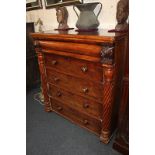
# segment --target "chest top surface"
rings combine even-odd
[[[31,36],[36,40],[53,40],[62,41],[77,42],[81,42],[95,44],[108,42],[106,43],[113,43],[125,36],[125,33],[112,33],[107,31],[109,30],[103,29],[99,29],[98,31],[84,32],[79,32],[75,30],[63,31],[59,31],[51,30],[40,33],[39,32],[35,33],[31,33]]]

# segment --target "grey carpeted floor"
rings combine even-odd
[[[27,107],[26,112],[27,114],[26,119],[26,133],[26,147],[27,155],[119,155],[121,154],[112,149],[113,139],[112,140],[109,145],[104,145],[104,144],[100,142],[98,137],[92,133],[88,132],[87,130],[83,129],[78,126],[73,124],[67,120],[61,117],[54,113],[48,113],[44,112],[43,107],[40,103],[33,99],[34,94],[38,93],[40,89],[35,89],[27,93],[26,100]]]

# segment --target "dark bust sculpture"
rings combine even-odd
[[[129,0],[120,0],[117,5],[117,15],[116,13],[117,24],[115,28],[117,31],[124,30],[128,30],[128,25],[127,21],[129,13]]]
[[[62,30],[67,29],[69,28],[67,24],[68,18],[68,12],[66,8],[67,7],[57,7],[56,9],[56,13],[58,24],[59,22],[58,29]]]

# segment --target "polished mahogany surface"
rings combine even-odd
[[[117,34],[119,33],[108,33],[107,30],[100,30],[92,32],[77,32],[74,30],[69,31],[49,31],[42,33],[32,33],[31,35],[34,40],[35,49],[38,56],[38,61],[40,69],[42,89],[44,97],[45,112],[55,112],[74,123],[94,133],[99,136],[101,141],[106,144],[108,143],[116,127],[118,113],[118,109],[120,101],[121,86],[123,75],[125,60],[125,51],[124,53],[126,33]]]
[[[115,142],[114,140],[113,148],[118,151],[124,155],[128,155],[129,153],[129,36],[127,36],[126,43],[125,53],[126,53],[124,73],[123,78],[123,85],[121,97],[121,103],[119,109],[118,129],[116,135]]]
[[[99,29],[98,31],[86,32],[79,32],[75,30],[64,31],[60,31],[52,30],[46,31],[42,33],[36,33],[32,34],[33,38],[38,39],[43,39],[43,41],[45,36],[46,38],[46,40],[53,40],[51,39],[58,40],[62,40],[63,37],[63,40],[68,40],[73,39],[72,41],[75,42],[77,40],[81,42],[83,40],[85,40],[85,42],[89,42],[88,43],[93,41],[97,43],[103,42],[107,42],[111,43],[116,40],[121,39],[121,37],[125,36],[127,34],[125,33],[112,33],[107,31],[109,30],[103,29]],[[89,40],[86,39],[90,38],[89,39]],[[74,39],[76,38],[76,40],[75,40]]]

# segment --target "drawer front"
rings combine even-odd
[[[74,109],[74,108],[79,111],[81,111],[90,115],[93,117],[96,117],[97,119],[101,119],[102,110],[102,106],[101,104],[91,100],[85,98],[74,94],[68,91],[66,91],[62,89],[58,88],[53,85],[49,85],[49,92],[51,97],[59,101],[60,101],[65,104]]]
[[[51,68],[54,70],[59,70],[60,72],[67,73],[67,74],[86,79],[93,80],[101,82],[103,77],[103,71],[101,67],[100,67],[98,63],[90,62],[82,60],[80,60],[73,58],[65,57],[52,54],[45,54],[45,63],[46,67],[50,67]]]
[[[83,79],[81,79],[67,75],[57,72],[56,71],[46,70],[47,77],[47,81],[52,84],[56,85],[58,87],[66,89],[71,92],[76,94],[81,95],[85,97],[90,97],[101,102],[102,100],[102,84],[96,83],[94,83],[90,81]]]
[[[52,109],[59,114],[64,116],[64,117],[77,124],[94,132],[98,135],[100,134],[101,128],[101,123],[100,121],[90,117],[71,108],[53,99],[51,99],[51,101]]]

